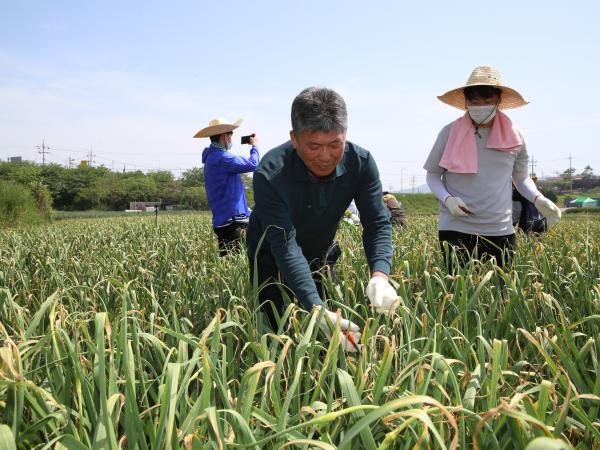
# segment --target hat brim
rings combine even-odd
[[[464,94],[464,88],[472,86],[491,86],[500,89],[502,92],[500,104],[498,106],[499,109],[508,109],[521,107],[529,103],[515,90],[506,86],[493,85],[480,83],[482,84],[473,84],[460,87],[449,91],[440,96],[436,97],[442,102],[459,109],[466,110],[466,100]]]
[[[232,124],[222,124],[210,126],[202,129],[195,134],[192,138],[202,138],[217,135],[231,131],[235,130],[240,126],[243,121],[242,119],[239,119]]]

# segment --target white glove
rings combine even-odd
[[[349,352],[355,352],[360,351],[361,346],[360,341],[361,335],[359,326],[347,319],[341,318],[341,315],[328,310],[324,309],[323,317],[319,325],[321,329],[330,341],[332,336],[332,331],[336,329],[337,322],[340,321],[340,344],[343,350]]]
[[[372,306],[377,312],[385,314],[392,313],[398,307],[400,299],[396,292],[387,279],[381,276],[373,276],[369,282],[366,289],[366,292]]]
[[[453,216],[461,217],[465,217],[469,216],[469,211],[466,205],[462,200],[462,199],[458,197],[448,196],[444,203],[447,208]]]
[[[561,217],[561,212],[559,208],[551,201],[542,195],[540,195],[535,199],[534,204],[535,206],[546,219],[548,227],[557,222]]]

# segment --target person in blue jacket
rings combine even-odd
[[[209,126],[199,131],[193,138],[210,137],[210,147],[205,148],[202,155],[202,161],[204,168],[205,185],[208,202],[213,215],[212,222],[213,228],[217,238],[220,256],[225,256],[229,250],[241,248],[241,241],[242,231],[246,229],[250,212],[245,195],[245,190],[241,177],[242,173],[254,172],[259,162],[258,140],[255,134],[250,136],[249,142],[251,146],[249,158],[233,155],[228,152],[232,147],[233,132],[242,122],[241,118],[233,123],[223,119],[217,118],[209,121]]]

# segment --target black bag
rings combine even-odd
[[[542,233],[547,231],[547,223],[546,219],[538,210],[533,203],[526,200],[521,213],[521,220],[519,221],[519,225],[525,232],[529,232]]]

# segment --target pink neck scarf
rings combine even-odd
[[[477,148],[475,137],[475,128],[467,111],[461,118],[453,122],[448,140],[441,159],[439,165],[451,172],[457,173],[476,174],[478,169]],[[503,112],[497,111],[488,139],[486,143],[486,148],[502,151],[509,152],[522,145],[522,141],[520,137],[514,129],[511,121]]]

